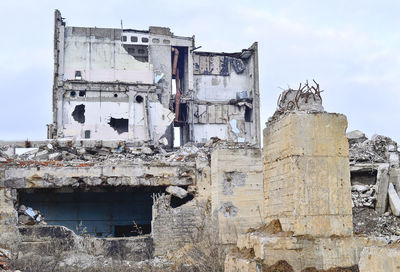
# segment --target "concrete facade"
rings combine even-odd
[[[48,126],[48,138],[62,137],[78,139],[127,140],[135,142],[149,141],[157,144],[159,139],[166,137],[170,148],[178,138],[182,146],[187,142],[204,143],[213,136],[260,146],[258,67],[258,51],[256,43],[238,53],[196,52],[194,37],[182,37],[173,35],[169,28],[159,27],[151,27],[146,30],[71,27],[65,25],[60,12],[55,10],[53,109],[53,123]]]

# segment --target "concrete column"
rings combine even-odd
[[[0,248],[4,248],[8,250],[14,251],[17,247],[19,242],[19,233],[16,226],[18,221],[16,209],[15,211],[14,206],[14,202],[16,199],[16,190],[12,189],[0,188]]]
[[[293,231],[295,235],[310,235],[322,237],[328,237],[332,235],[349,236],[353,234],[349,162],[348,153],[348,143],[345,133],[347,126],[347,121],[345,115],[328,113],[317,113],[309,114],[305,112],[289,113],[280,119],[269,122],[264,132],[264,162],[265,218],[267,222],[277,218],[281,221],[284,231]]]

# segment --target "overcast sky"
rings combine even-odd
[[[323,103],[326,111],[343,113],[348,117],[349,130],[360,129],[369,137],[376,133],[388,136],[400,142],[400,1],[341,0],[329,1],[232,1],[174,1],[124,1],[120,0],[106,1],[12,1],[0,0],[0,33],[2,37],[0,47],[0,140],[46,139],[46,125],[52,122],[51,98],[53,67],[53,9],[59,9],[69,26],[111,27],[119,28],[121,19],[125,28],[148,29],[148,25],[169,26],[176,36],[196,36],[196,45],[207,51],[239,51],[250,46],[254,41],[259,41],[259,58],[261,101],[261,128],[276,109],[276,101],[282,88],[289,86],[296,88],[301,81],[316,79],[324,90]]]

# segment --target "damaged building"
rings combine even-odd
[[[320,88],[317,82],[301,84],[298,89],[286,89],[278,99],[276,113],[266,122],[262,149],[260,143],[257,43],[237,53],[200,52],[194,43],[194,37],[175,37],[168,28],[152,27],[145,30],[68,27],[57,9],[55,15],[53,113],[53,123],[48,126],[48,140],[0,142],[0,270],[19,269],[23,271],[223,271],[231,272],[286,271],[398,271],[400,255],[400,163],[397,143],[385,136],[374,136],[369,139],[360,131],[346,133],[348,119],[342,114],[326,112],[323,107]]]
[[[259,109],[258,62],[257,43],[237,53],[222,53],[200,52],[196,46],[194,36],[190,37],[175,36],[167,27],[151,27],[146,30],[75,27],[67,26],[59,11],[55,11],[54,46],[53,122],[48,127],[48,138],[100,139],[104,140],[115,139],[135,142],[148,141],[156,143],[164,137],[172,147],[174,141],[183,145],[188,142],[204,143],[210,138],[216,136],[222,139],[249,143],[260,146]]]

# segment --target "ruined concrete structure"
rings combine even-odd
[[[278,100],[278,109],[265,125],[263,150],[259,145],[259,114],[257,44],[239,53],[230,54],[197,52],[192,38],[174,36],[167,28],[150,27],[149,31],[67,27],[57,10],[55,16],[55,71],[53,95],[54,124],[49,125],[49,141],[0,142],[0,269],[15,268],[30,271],[224,271],[399,271],[400,235],[386,239],[362,228],[359,208],[369,209],[395,222],[394,214],[400,213],[399,153],[396,143],[387,137],[375,136],[370,140],[357,131],[346,135],[347,121],[344,115],[324,112],[319,85],[315,82],[284,91]],[[171,149],[176,133],[173,127],[180,128],[180,148]]]
[[[64,137],[79,139],[116,139],[136,142],[147,141],[157,143],[160,138],[165,137],[171,147],[175,138],[180,139],[181,145],[190,142],[204,143],[211,137],[217,136],[223,139],[250,143],[260,146],[259,112],[258,61],[257,43],[237,53],[225,53],[197,52],[194,37],[175,36],[167,27],[151,27],[147,30],[74,27],[67,26],[59,11],[55,11],[54,50],[53,123],[48,128],[48,138]]]

